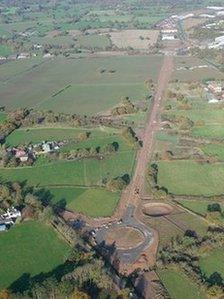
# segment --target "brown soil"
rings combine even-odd
[[[143,213],[149,216],[153,216],[155,217],[168,215],[173,211],[173,207],[171,205],[164,203],[148,203],[143,206]]]
[[[138,230],[134,228],[128,227],[117,227],[110,230],[108,230],[105,241],[106,241],[106,243],[111,245],[111,244],[115,243],[116,247],[119,249],[123,249],[125,250],[136,247],[141,244],[144,240],[144,237],[142,233]]]

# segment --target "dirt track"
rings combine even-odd
[[[158,127],[157,120],[157,116],[164,92],[165,91],[171,75],[173,68],[173,56],[165,56],[164,59],[163,65],[160,72],[157,85],[157,89],[154,97],[152,107],[149,112],[147,119],[145,130],[144,129],[143,147],[139,150],[136,161],[136,165],[132,181],[128,189],[130,190],[126,194],[133,205],[138,203],[134,200],[140,197],[139,196],[133,196],[137,187],[141,198],[144,194],[144,183],[146,170],[148,165],[152,148],[154,134]]]

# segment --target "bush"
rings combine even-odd
[[[222,210],[221,207],[219,203],[211,203],[213,204],[208,204],[207,209],[208,212],[220,212],[221,214]]]

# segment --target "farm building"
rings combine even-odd
[[[208,89],[212,92],[218,94],[222,93],[223,87],[221,83],[222,82],[219,82],[213,81],[208,84]]]
[[[20,53],[19,55],[18,53],[17,59],[25,59],[30,58],[30,54],[28,53]]]
[[[0,224],[0,231],[5,231],[7,228],[5,224]]]

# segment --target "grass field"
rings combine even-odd
[[[169,294],[172,299],[205,299],[206,295],[201,291],[200,290],[198,286],[194,283],[183,273],[175,269],[167,269],[159,271],[159,275]]]
[[[19,224],[11,228],[8,232],[4,232],[0,234],[0,278],[0,288],[5,288],[7,287],[25,273],[32,275],[30,276],[36,275],[42,272],[47,272],[52,270],[59,265],[64,262],[65,257],[69,254],[69,246],[63,241],[59,239],[55,231],[51,228],[40,223],[32,221],[21,224]]]
[[[102,127],[93,129],[71,128],[50,128],[38,127],[36,128],[23,128],[15,130],[14,132],[7,137],[6,142],[7,145],[13,146],[29,144],[30,142],[35,143],[46,141],[58,141],[66,139],[67,140],[77,140],[80,133],[85,132],[90,132],[90,139],[85,142],[90,144],[95,142],[100,139],[108,138],[112,138],[111,135],[118,131],[110,128],[106,128]]]
[[[38,66],[44,62],[44,60],[37,58],[33,59],[25,59],[17,60],[5,63],[5,64],[0,65],[0,87],[4,86],[8,80],[15,80],[15,78],[24,76],[31,71],[35,71],[33,70],[39,67]]]
[[[171,222],[166,220],[164,217],[150,217],[152,218],[147,218],[146,222],[149,227],[152,228],[153,228],[158,232],[159,236],[159,249],[166,245],[168,245],[172,239],[173,238],[174,240],[177,236],[181,236],[183,233],[178,227]]]
[[[0,123],[5,121],[7,117],[7,114],[6,114],[2,112],[0,112]]]
[[[61,186],[66,185],[70,185],[74,186],[79,185],[86,186],[101,185],[103,178],[113,178],[127,173],[131,175],[134,163],[135,155],[135,151],[130,151],[128,152],[123,152],[112,155],[102,160],[94,159],[88,159],[76,161],[61,161],[53,162],[49,164],[29,167],[15,168],[2,168],[0,177],[5,180],[10,181],[27,181],[28,184],[36,186],[40,185],[41,186],[57,185]]]
[[[101,147],[105,146],[110,143],[117,142],[119,146],[118,151],[119,149],[119,152],[129,151],[131,150],[131,146],[130,146],[125,142],[124,138],[117,134],[115,136],[115,134],[112,136],[108,136],[106,137],[102,136],[89,138],[88,140],[81,141],[77,143],[75,143],[71,142],[64,146],[59,150],[62,152],[66,152],[70,150],[85,148],[89,148],[93,147],[94,148]]]
[[[223,144],[208,144],[201,147],[201,148],[204,153],[210,156],[212,156],[218,159],[219,160],[223,161],[224,159],[224,148]]]
[[[66,208],[69,210],[79,212],[91,217],[102,217],[111,216],[119,200],[119,194],[110,192],[104,189],[96,188],[89,188],[91,189],[83,188],[49,188],[49,190],[53,196],[52,202],[57,202],[61,200],[66,200]]]
[[[119,102],[121,96],[129,96],[134,100],[141,98],[148,92],[144,85],[144,81],[149,78],[156,80],[161,65],[162,57],[149,55],[147,56],[109,57],[105,58],[77,59],[56,58],[49,60],[43,60],[37,59],[35,64],[35,59],[30,60],[23,63],[14,62],[0,66],[0,77],[5,83],[0,84],[0,91],[1,105],[5,105],[7,109],[14,109],[20,107],[29,107],[51,109],[57,111],[89,114],[107,110]]]
[[[178,202],[180,204],[184,207],[185,207],[190,210],[194,212],[203,216],[205,216],[206,215],[208,211],[207,210],[208,205],[214,203],[214,201],[202,200],[182,200]],[[221,204],[222,207],[224,207],[224,204]]]
[[[89,35],[79,36],[77,39],[78,43],[81,48],[99,49],[105,49],[111,45],[110,39],[105,35],[101,35],[93,34],[94,35]]]
[[[174,61],[175,63],[176,70],[174,72],[171,79],[175,80],[177,79],[181,81],[194,81],[212,78],[218,79],[222,79],[224,74],[213,67],[209,65],[206,67],[200,68],[196,68],[192,70],[188,69],[191,68],[191,67],[207,65],[208,64],[204,61],[194,57],[181,56],[179,57],[175,57]],[[179,67],[186,67],[187,69],[182,69],[178,70]]]
[[[219,163],[211,164],[201,164],[188,160],[183,160],[179,161],[175,161],[171,162],[166,161],[162,161],[158,163],[158,182],[159,186],[167,188],[169,192],[178,195],[205,195],[209,196],[222,194],[224,191],[224,187],[222,183],[224,175],[224,169],[223,164]]]
[[[197,216],[187,212],[183,212],[181,213],[177,213],[173,215],[172,215],[168,218],[171,219],[173,221],[185,231],[186,229],[195,230],[198,235],[202,236],[206,234],[208,227],[208,226],[207,222]]]
[[[223,124],[218,124],[214,125],[215,124],[211,125],[206,125],[201,127],[195,128],[193,130],[193,136],[200,137],[204,137],[214,139],[214,138],[223,139],[224,137],[224,129]]]
[[[10,46],[6,45],[2,45],[4,44],[0,45],[0,56],[7,56],[11,54],[12,52],[12,50]]]
[[[63,107],[59,108],[61,112],[68,112],[68,107],[72,107],[72,109],[78,108],[80,114],[86,114],[95,113],[99,112],[99,106],[102,112],[106,111],[111,108],[117,104],[121,101],[122,97],[129,97],[133,101],[142,100],[147,96],[148,92],[143,82],[141,83],[131,83],[117,84],[119,83],[112,84],[108,83],[104,84],[81,84],[73,85],[67,89],[63,92],[53,97],[51,97],[45,102],[41,104],[41,108],[48,110],[59,110],[55,107],[59,107],[63,102]],[[75,101],[74,103],[74,95],[78,95]]]
[[[222,248],[218,248],[220,249],[215,249],[206,254],[204,255],[206,256],[201,257],[199,261],[200,267],[203,273],[205,273],[207,277],[211,275],[212,273],[217,272],[222,275],[223,278],[224,276],[224,263],[222,262],[224,259],[224,252]]]

